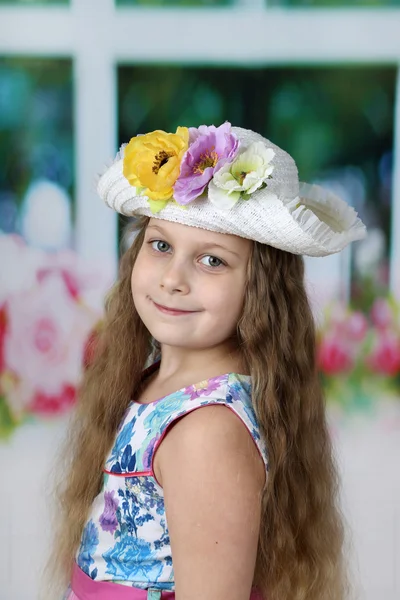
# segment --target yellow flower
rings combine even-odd
[[[178,127],[175,134],[157,130],[150,133],[132,138],[125,148],[123,166],[123,173],[131,185],[141,189],[140,193],[150,198],[150,203],[157,210],[161,210],[173,194],[173,187],[180,173],[181,160],[188,147],[189,139],[189,130],[185,127]]]

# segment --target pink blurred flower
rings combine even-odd
[[[46,278],[54,276],[60,276],[64,283],[67,291],[74,300],[78,300],[80,291],[79,287],[79,283],[75,273],[63,268],[47,267],[39,269],[37,274],[39,283],[43,282]]]
[[[12,371],[23,384],[21,390],[25,398],[24,403],[29,400],[26,389],[31,389],[32,398],[37,393],[49,396],[59,395],[65,385],[74,386],[78,383],[81,373],[84,344],[97,316],[76,302],[66,293],[63,278],[54,276],[43,281],[41,285],[34,287],[26,293],[13,295],[7,302],[8,326],[4,342],[4,360],[7,368]]]
[[[41,391],[36,391],[30,404],[29,407],[30,412],[45,416],[49,416],[64,413],[74,405],[76,398],[76,389],[73,385],[64,384],[57,393],[48,393]]]
[[[94,268],[93,264],[85,261],[78,255],[69,249],[55,254],[47,255],[46,260],[38,271],[38,280],[40,284],[47,279],[53,277],[61,277],[64,283],[66,290],[73,299],[81,301],[89,308],[96,311],[100,317],[103,310],[103,299],[112,282],[112,267],[111,262],[102,261],[102,268]]]
[[[83,371],[83,359],[89,362],[94,345],[91,332],[102,316],[104,296],[112,281],[113,271],[111,262],[102,260],[100,265],[91,264],[71,250],[49,253],[30,247],[20,236],[0,234],[0,255],[4,258],[0,275],[0,392],[5,398],[6,404],[15,424],[22,423],[27,414],[53,415],[66,411],[75,401],[77,388]]]
[[[37,249],[27,247],[23,239],[16,235],[8,235],[0,234],[0,256],[2,257],[0,273],[0,305],[4,304],[10,294],[27,291],[35,284],[36,280],[37,269],[42,265],[46,255],[41,251]]]
[[[367,366],[374,372],[386,375],[393,376],[400,372],[400,338],[391,332],[385,332],[377,337],[376,343],[370,355],[366,359]]]
[[[4,368],[4,342],[6,333],[7,325],[7,318],[5,305],[0,307],[0,374]]]
[[[346,332],[347,323],[348,315],[348,309],[345,305],[341,303],[337,303],[332,306],[329,312],[328,319],[329,329],[335,333],[342,334]]]
[[[337,337],[332,336],[323,338],[318,348],[317,358],[319,369],[326,374],[329,375],[337,374],[349,371],[352,367],[354,362],[350,348]]]
[[[379,298],[375,300],[375,301],[371,310],[371,318],[374,325],[379,329],[383,330],[388,328],[393,322],[394,317],[392,308],[389,303],[387,299],[383,298]]]
[[[368,322],[366,318],[362,312],[356,311],[350,315],[347,319],[346,323],[346,327],[347,333],[351,340],[358,342],[362,341],[364,339],[368,329]]]

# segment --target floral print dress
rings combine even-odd
[[[162,488],[157,481],[153,469],[153,463],[156,450],[171,425],[178,419],[192,411],[209,405],[224,405],[234,411],[247,428],[263,459],[267,470],[267,451],[261,436],[251,401],[251,379],[247,376],[231,373],[210,379],[177,391],[149,404],[131,402],[117,433],[115,442],[105,464],[102,490],[95,499],[81,538],[81,542],[76,558],[77,565],[93,580],[114,582],[141,589],[152,588],[171,591],[175,590],[172,556]]]

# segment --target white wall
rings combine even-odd
[[[51,423],[34,423],[17,429],[10,443],[0,445],[0,461],[2,477],[0,499],[0,600],[37,600],[41,571],[48,547],[50,528],[48,512],[49,491],[51,487],[50,470],[53,465],[54,454],[66,428],[66,421],[61,420]]]

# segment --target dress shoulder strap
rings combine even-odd
[[[224,405],[235,413],[247,428],[267,468],[268,464],[268,458],[266,445],[260,434],[260,430],[251,400],[251,377],[232,373],[213,378],[190,386],[174,394],[174,398],[166,401],[168,405],[168,414],[158,419],[154,414],[152,426],[156,418],[157,426],[154,432],[151,455],[151,465],[157,449],[164,437],[175,422],[191,412],[210,405]]]
[[[224,405],[234,412],[241,420],[248,430],[261,455],[267,469],[268,459],[266,445],[260,434],[260,430],[251,400],[251,377],[233,373],[229,373],[200,382],[179,390],[152,403],[146,404],[132,403],[122,424],[114,445],[106,464],[106,469],[127,476],[139,474],[153,475],[153,460],[157,449],[170,428],[175,422],[191,412],[205,406],[216,405]]]

